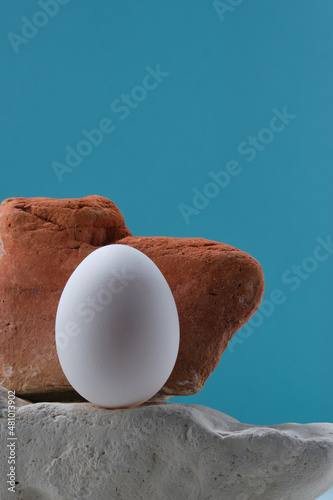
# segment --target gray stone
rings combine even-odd
[[[89,403],[29,403],[17,399],[16,403],[16,482],[17,497],[8,491],[4,480],[9,468],[5,452],[0,457],[1,499],[38,500],[179,500],[315,500],[333,486],[333,423],[298,424],[294,423],[264,427],[244,424],[216,410],[199,405],[186,405],[174,403],[146,403],[136,408],[111,410],[100,408]],[[6,410],[7,391],[1,390],[0,395],[2,408],[0,421],[2,450],[6,448],[8,430]]]

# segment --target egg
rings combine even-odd
[[[136,406],[148,400],[161,389],[171,374],[176,361],[179,349],[179,318],[174,298],[169,286],[162,273],[149,257],[133,247],[120,244],[113,244],[98,248],[86,257],[73,272],[66,284],[59,301],[56,317],[55,328],[57,354],[63,371],[68,381],[79,394],[92,403],[107,408],[126,408]]]

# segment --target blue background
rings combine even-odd
[[[9,31],[21,35],[24,15],[30,20],[40,8],[37,2],[6,1],[0,21],[2,76],[0,82],[1,110],[1,173],[0,198],[44,196],[58,198],[71,198],[97,194],[108,197],[119,206],[133,235],[153,235],[206,238],[231,244],[253,255],[262,265],[266,281],[265,300],[278,287],[287,299],[245,339],[229,348],[199,394],[169,401],[210,406],[247,423],[272,424],[287,422],[333,421],[333,339],[331,329],[331,286],[333,275],[333,256],[318,264],[318,268],[293,291],[281,280],[284,273],[313,255],[317,236],[325,239],[331,234],[332,208],[332,63],[333,47],[331,30],[333,7],[331,0],[323,0],[317,4],[309,0],[269,2],[262,0],[243,2],[221,17],[212,2],[174,1],[165,2],[131,1],[92,2],[71,0],[30,39],[14,48],[8,37]],[[54,161],[65,163],[66,146],[74,147],[84,138],[81,131],[95,129],[103,118],[111,118],[116,128],[71,172],[65,173],[60,183],[52,167]],[[224,170],[229,160],[237,160],[243,170],[186,223],[179,209],[181,203],[192,205],[194,187],[202,192],[210,178],[208,172]],[[170,73],[124,120],[109,108],[112,102],[142,83],[148,67],[155,68],[159,64],[162,72]],[[282,110],[297,116],[250,162],[238,150],[240,143],[269,125],[274,108]]]

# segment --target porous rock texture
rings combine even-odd
[[[333,486],[333,423],[298,424],[294,423],[264,427],[244,424],[218,411],[199,405],[185,405],[173,403],[146,403],[135,408],[110,410],[99,408],[89,403],[30,403],[17,401],[16,420],[16,482],[16,491],[18,500],[132,500],[136,499],[173,500],[315,500]],[[6,395],[3,390],[0,422],[2,446],[6,441],[7,430]],[[0,474],[4,479],[8,471],[6,452],[0,455]],[[1,500],[14,498],[2,481]]]
[[[233,335],[243,326],[258,309],[264,292],[264,279],[261,265],[248,254],[229,245],[200,238],[132,237],[118,208],[108,199],[98,196],[90,196],[80,199],[16,198],[4,200],[0,206],[0,383],[16,390],[17,394],[30,399],[48,401],[83,400],[70,385],[63,374],[55,348],[55,317],[60,296],[69,277],[82,260],[91,252],[103,245],[119,243],[137,248],[151,258],[163,273],[174,295],[180,319],[180,349],[174,369],[163,387],[150,401],[162,401],[176,395],[188,395],[197,393],[215,368]]]
[[[176,395],[190,395],[199,392],[207,379],[216,367],[232,336],[246,323],[259,307],[264,291],[264,279],[261,265],[248,254],[229,245],[200,238],[140,237],[128,237],[121,240],[121,244],[129,245],[141,251],[151,258],[164,275],[171,289],[176,302],[180,323],[180,346],[176,364],[169,378],[159,392],[151,400],[162,401]]]
[[[125,236],[131,235],[125,224],[122,214],[113,202],[100,196],[88,196],[80,199],[20,198],[5,199],[0,206],[0,382],[19,393],[26,394],[37,392],[64,391],[71,389],[61,369],[55,349],[55,316],[61,293],[69,277],[82,260],[94,250],[100,246],[113,243]]]

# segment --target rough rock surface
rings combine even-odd
[[[266,427],[246,425],[218,411],[199,405],[184,405],[172,403],[147,403],[132,409],[105,410],[88,403],[45,403],[27,404],[23,401],[16,411],[17,460],[16,465],[16,492],[20,500],[130,500],[139,499],[170,500],[182,498],[190,500],[314,500],[333,486],[333,423],[297,424],[293,423]],[[7,430],[6,411],[2,410],[0,421],[2,446],[6,442]],[[8,466],[6,454],[2,453],[0,459],[0,473],[2,478],[6,477]],[[1,500],[14,498],[13,493],[6,494],[6,485],[2,482]]]
[[[260,264],[248,254],[229,245],[200,238],[134,237],[123,238],[120,243],[135,247],[150,257],[163,273],[174,295],[180,320],[180,348],[174,369],[163,387],[150,401],[166,400],[174,395],[190,395],[199,392],[219,362],[223,353],[232,337],[250,318],[257,310],[261,302],[264,290],[264,278]]]
[[[18,392],[27,393],[36,391],[63,390],[69,385],[60,367],[55,348],[55,316],[61,293],[70,275],[82,260],[94,250],[100,246],[112,243],[125,236],[131,235],[125,224],[122,214],[112,201],[99,196],[89,196],[79,199],[21,198],[12,198],[3,201],[0,206],[0,382]]]
[[[59,299],[67,280],[76,267],[87,255],[100,246],[117,242],[135,247],[150,257],[162,271],[175,297],[180,319],[180,350],[174,369],[165,385],[151,400],[160,401],[176,395],[189,395],[198,392],[217,365],[232,336],[246,323],[259,307],[264,292],[264,279],[260,264],[247,253],[225,244],[197,238],[131,237],[120,212],[110,200],[95,195],[80,199],[17,198],[4,201],[0,206],[0,301],[0,383],[16,390],[17,394],[36,400],[82,400],[66,380],[59,363],[55,347],[54,323]]]

